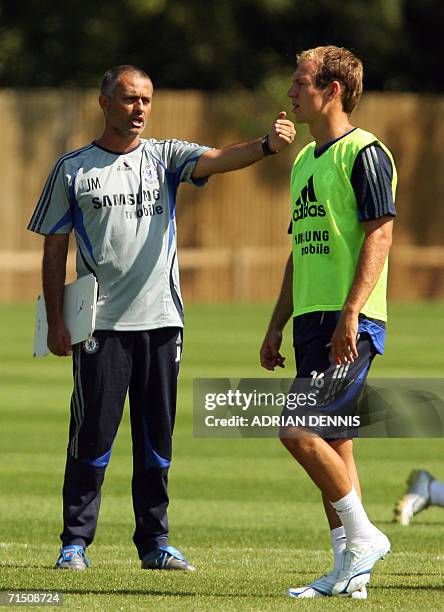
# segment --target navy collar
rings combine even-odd
[[[141,140],[140,140],[138,144],[136,146],[129,150],[124,152],[113,151],[104,147],[100,145],[95,141],[94,140],[91,144],[104,151],[115,155],[125,155],[131,153],[136,150],[143,144]]]
[[[315,149],[314,154],[314,158],[319,158],[328,148],[341,139],[348,135],[352,132],[358,128],[352,128],[350,131],[342,135],[337,138],[330,141],[329,141],[320,147]]]

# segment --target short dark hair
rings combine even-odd
[[[147,73],[144,70],[133,65],[126,64],[124,65],[118,65],[113,67],[106,71],[103,77],[101,84],[100,90],[101,94],[107,97],[111,97],[114,91],[115,85],[117,81],[121,74],[126,73],[132,73],[138,75],[139,77],[147,79],[151,81],[151,79]]]

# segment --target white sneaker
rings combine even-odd
[[[332,595],[348,595],[361,589],[370,581],[370,574],[377,561],[384,558],[390,551],[391,546],[388,538],[381,531],[376,530],[375,538],[372,543],[367,543],[362,547],[351,549],[346,548],[343,553],[343,558],[342,567],[338,574],[336,582],[332,590]]]
[[[319,578],[305,587],[288,589],[288,596],[295,598],[312,598],[330,596],[332,595],[332,590],[337,580],[337,572],[332,572]],[[351,597],[357,599],[367,599],[367,590],[364,585],[363,588],[350,594]]]
[[[407,481],[408,488],[406,493],[397,503],[394,510],[394,520],[405,527],[409,525],[414,515],[427,508],[430,504],[430,485],[434,478],[430,473],[424,470],[413,470],[410,474]]]

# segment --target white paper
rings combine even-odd
[[[95,327],[97,292],[98,285],[95,276],[91,274],[82,277],[72,283],[65,285],[64,291],[63,310],[63,317],[71,335],[71,343],[74,344],[86,340],[92,333]],[[50,352],[47,345],[48,328],[45,301],[43,295],[37,297],[33,357],[44,356]]]

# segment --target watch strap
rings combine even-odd
[[[269,135],[267,134],[261,138],[261,145],[264,156],[267,156],[276,154],[278,152],[271,150],[271,149],[269,145]]]

